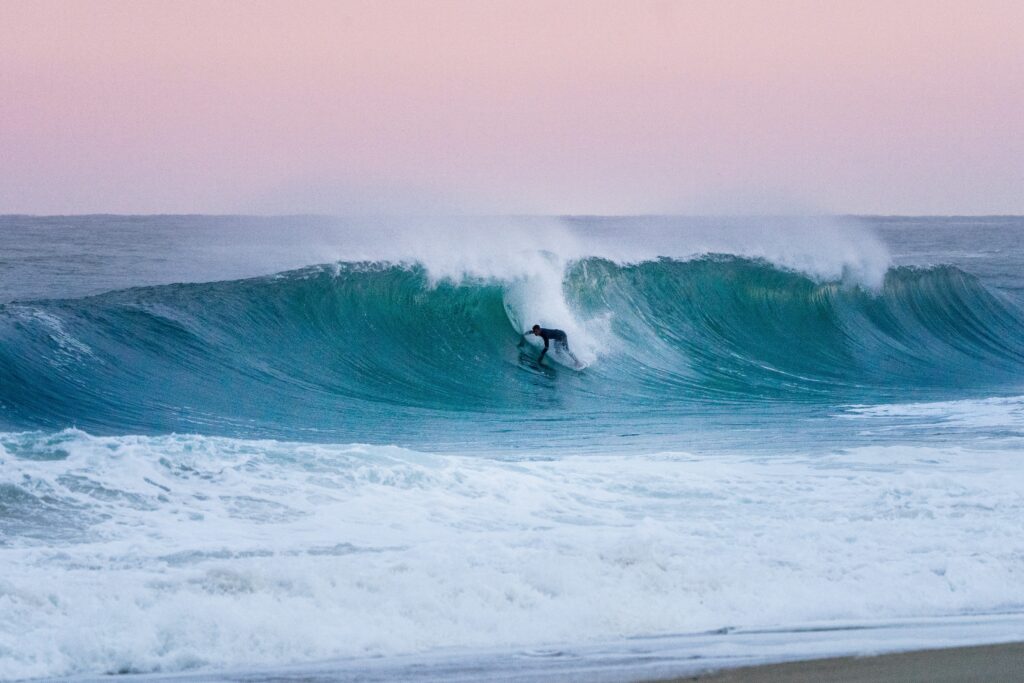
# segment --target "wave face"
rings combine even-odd
[[[560,421],[598,414],[684,413],[698,406],[837,404],[953,399],[1019,389],[1024,377],[1024,314],[1016,303],[956,267],[890,268],[878,289],[819,280],[754,259],[724,256],[623,265],[595,258],[577,260],[556,278],[434,280],[422,266],[364,263],[306,268],[273,276],[222,282],[136,288],[85,298],[8,304],[0,307],[0,417],[11,428],[79,428],[109,433],[170,431],[362,440],[392,437],[399,423],[409,426],[470,416],[501,430],[514,421],[551,419],[546,409],[558,405]],[[588,367],[579,373],[555,364],[536,365],[536,348],[518,345],[520,332],[534,322],[567,329],[572,347]]]

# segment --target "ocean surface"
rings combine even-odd
[[[945,644],[952,632],[977,642],[1024,639],[1024,218],[773,217],[769,218],[401,218],[130,216],[32,217],[0,216],[0,679],[146,674],[281,676],[311,666],[347,678],[482,678],[519,672],[526,678],[606,678],[681,672],[701,658],[716,662]],[[533,324],[564,329],[582,370],[538,357],[537,342],[521,334]],[[811,645],[808,633],[839,634]]]

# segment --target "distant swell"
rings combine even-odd
[[[81,299],[13,303],[0,307],[0,425],[8,429],[78,427],[100,432],[171,431],[283,435],[313,439],[325,434],[371,439],[397,422],[473,413],[484,419],[551,419],[550,407],[582,415],[607,411],[694,410],[694,406],[770,402],[823,404],[952,398],[1019,389],[1024,381],[1024,316],[1015,304],[955,267],[890,269],[879,291],[816,280],[754,260],[725,256],[686,261],[659,260],[626,267],[599,259],[578,260],[565,274],[561,288],[538,289],[527,281],[472,280],[434,283],[422,267],[381,264],[342,264],[237,281],[138,288]],[[570,342],[590,355],[590,366],[580,374],[560,367],[537,368],[532,349],[517,347],[522,325],[534,322],[535,311],[561,310],[534,299],[551,296],[573,319],[538,321],[571,329]]]

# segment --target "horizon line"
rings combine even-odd
[[[0,218],[100,218],[104,217],[125,218],[168,218],[172,217],[239,218],[269,219],[276,218],[332,218],[341,219],[400,218],[545,218],[580,219],[661,218],[669,217],[684,218],[844,218],[899,219],[916,218],[1024,218],[1024,214],[1004,213],[906,213],[868,213],[790,212],[708,213],[610,213],[606,214],[572,213],[457,213],[322,213],[318,212],[276,213],[210,213],[188,212],[121,213],[111,212],[59,213],[39,213],[13,212],[0,214]]]

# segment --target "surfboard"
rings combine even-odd
[[[573,370],[580,371],[586,367],[574,357],[560,350],[552,344],[548,352],[545,356],[545,359],[550,358],[555,362],[565,367]]]

